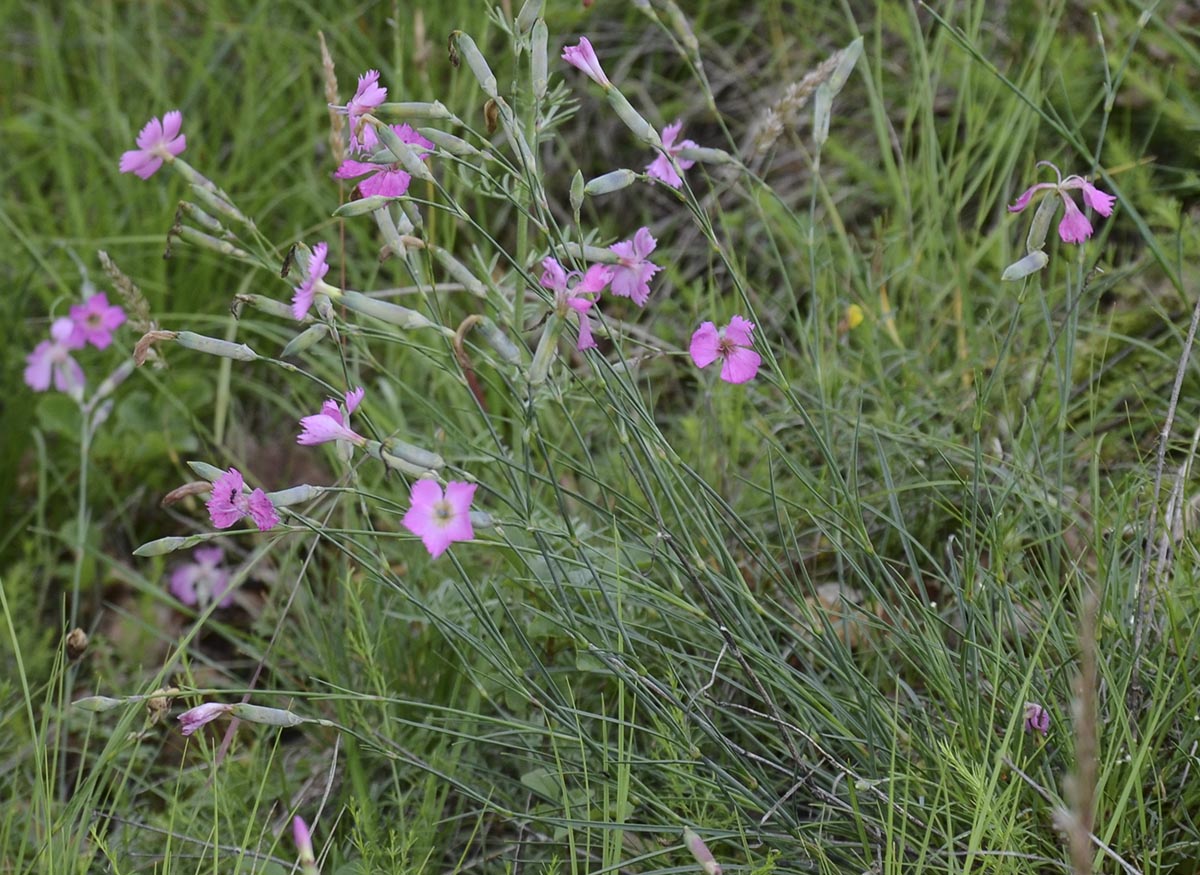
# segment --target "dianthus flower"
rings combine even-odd
[[[582,277],[576,270],[568,273],[555,258],[548,256],[542,261],[543,269],[540,284],[556,293],[556,306],[561,309],[568,308],[576,312],[579,319],[579,339],[576,348],[583,350],[595,347],[588,311],[594,305],[596,298],[613,278],[613,267],[601,264],[592,265]]]
[[[108,304],[106,294],[100,293],[88,298],[84,304],[70,306],[70,317],[73,323],[72,339],[81,347],[88,342],[99,349],[107,348],[112,342],[112,332],[126,321],[126,315],[121,307]]]
[[[612,267],[611,291],[614,295],[631,298],[639,307],[644,306],[647,301],[650,291],[648,283],[660,267],[647,260],[656,247],[656,241],[645,226],[637,231],[632,240],[624,241],[613,244],[609,249],[619,256],[619,264]]]
[[[309,446],[335,441],[345,440],[360,446],[366,443],[366,439],[349,428],[349,417],[358,406],[365,394],[365,389],[359,388],[346,393],[345,414],[335,399],[328,399],[322,404],[321,413],[304,417],[300,421],[302,431],[296,440],[298,444]]]
[[[155,116],[143,128],[136,139],[137,149],[124,152],[120,159],[119,168],[122,173],[132,172],[143,179],[147,179],[159,169],[165,160],[173,160],[186,149],[186,137],[181,134],[182,116],[180,111],[174,110],[165,114],[161,121]]]
[[[27,366],[24,371],[24,380],[31,389],[40,392],[48,390],[52,381],[56,390],[77,396],[81,395],[85,380],[82,368],[70,353],[83,346],[83,341],[75,338],[75,323],[69,318],[63,317],[54,321],[50,330],[51,340],[42,340],[26,358]]]
[[[1040,732],[1043,736],[1047,735],[1050,725],[1050,714],[1042,705],[1028,701],[1025,705],[1024,718],[1024,730],[1029,733]]]
[[[613,87],[601,67],[597,56],[589,40],[585,37],[581,37],[577,45],[564,47],[561,58],[589,76],[592,80],[606,89]]]
[[[231,468],[219,477],[212,485],[211,496],[206,505],[213,523],[219,529],[229,528],[242,518],[249,516],[261,531],[266,531],[278,524],[280,520],[272,502],[261,488],[254,489],[248,496],[244,494],[244,479],[237,469]]]
[[[351,160],[346,160],[339,166],[334,175],[338,179],[353,179],[363,176],[368,176],[359,182],[357,186],[363,198],[375,195],[394,197],[405,194],[408,189],[411,179],[398,160],[387,164],[381,164]],[[418,151],[431,151],[435,145],[407,124],[391,126],[402,142],[419,147]]]
[[[693,334],[689,349],[692,360],[700,368],[706,367],[718,358],[722,359],[721,380],[732,383],[742,383],[754,378],[761,363],[761,357],[751,349],[751,333],[755,326],[743,317],[734,315],[727,326],[718,330],[713,322],[705,322]]]
[[[196,548],[192,555],[195,561],[177,567],[171,576],[169,586],[170,592],[186,605],[203,607],[212,602],[217,602],[219,607],[229,607],[233,601],[233,594],[228,592],[231,577],[227,569],[220,567],[224,557],[223,550],[218,546]]]
[[[296,287],[292,302],[292,310],[294,318],[301,320],[305,317],[312,305],[317,285],[329,271],[329,266],[327,262],[328,246],[324,241],[315,245],[309,258],[304,280]]]
[[[678,143],[674,142],[682,131],[682,121],[678,120],[673,124],[667,125],[663,130],[661,136],[664,150],[646,168],[648,175],[661,181],[674,188],[678,189],[682,187],[682,180],[672,163],[671,157],[674,157],[680,169],[685,170],[689,169],[695,164],[694,160],[679,157],[679,152],[686,148],[697,148],[697,144],[690,140],[684,140]]]
[[[335,110],[348,116],[350,132],[350,151],[364,151],[373,147],[377,141],[377,135],[369,125],[363,126],[360,122],[362,116],[373,110],[385,101],[387,96],[387,89],[378,84],[380,73],[376,70],[370,70],[359,77],[356,93],[346,106],[330,106]],[[360,127],[362,127],[360,140]]]
[[[1063,178],[1057,166],[1048,161],[1039,161],[1037,167],[1047,166],[1053,169],[1057,181],[1035,184],[1028,189],[1007,209],[1012,213],[1020,212],[1028,206],[1036,193],[1043,190],[1052,190],[1060,196],[1064,205],[1064,215],[1058,226],[1058,233],[1063,241],[1069,243],[1082,243],[1092,236],[1093,226],[1067,191],[1081,189],[1084,203],[1104,217],[1111,215],[1115,197],[1104,193],[1079,175],[1073,175]]]
[[[202,726],[229,712],[234,706],[220,703],[204,703],[179,715],[178,719],[181,725],[181,729],[184,736],[189,736]]]
[[[453,542],[473,540],[474,536],[469,514],[470,507],[477,485],[455,481],[447,482],[445,493],[435,480],[423,479],[414,482],[410,494],[411,506],[402,521],[405,528],[422,539],[423,544],[434,559],[440,556]]]

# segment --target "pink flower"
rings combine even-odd
[[[402,169],[402,165],[398,160],[388,164],[380,164],[350,160],[346,160],[338,168],[333,177],[339,179],[352,179],[371,174],[357,184],[362,197],[369,197],[375,195],[394,197],[405,194],[410,184],[410,175]],[[417,132],[407,124],[393,125],[392,129],[403,142],[417,146],[426,151],[431,151],[435,145]]]
[[[668,125],[662,130],[663,153],[659,154],[646,168],[648,175],[664,182],[675,189],[682,188],[682,180],[672,163],[671,158],[674,157],[680,169],[685,170],[689,169],[695,164],[694,160],[678,157],[680,150],[687,148],[697,148],[697,144],[689,139],[675,144],[675,139],[682,131],[682,120],[677,120],[674,124]]]
[[[751,333],[756,326],[741,316],[733,316],[729,324],[718,331],[713,322],[704,322],[692,336],[689,352],[694,363],[702,369],[718,359],[722,359],[721,380],[732,383],[742,383],[754,378],[761,363],[761,357],[751,349]]]
[[[607,89],[612,87],[600,64],[596,54],[589,40],[585,37],[581,37],[579,43],[574,46],[564,46],[561,58],[583,72],[596,83]]]
[[[322,281],[329,270],[329,266],[326,260],[329,246],[324,242],[319,242],[314,248],[309,258],[305,278],[301,284],[295,288],[295,293],[292,300],[292,310],[294,317],[298,320],[302,320],[307,314],[312,305],[316,290],[317,283]]]
[[[1026,702],[1025,706],[1023,726],[1026,732],[1031,733],[1038,732],[1044,736],[1047,735],[1050,725],[1050,714],[1042,705],[1032,702]]]
[[[307,823],[299,816],[295,816],[293,822],[293,833],[294,841],[297,847],[299,861],[303,864],[310,864],[316,861],[311,839],[311,834]]]
[[[332,106],[335,110],[348,116],[350,131],[350,150],[355,151],[364,151],[373,147],[378,137],[369,125],[360,126],[361,116],[377,108],[387,98],[387,88],[378,85],[380,73],[376,70],[370,70],[359,77],[357,90],[354,96],[345,107]]]
[[[232,705],[217,703],[204,703],[179,715],[178,719],[181,724],[181,728],[183,736],[189,736],[202,726],[218,718],[232,709]]]
[[[162,165],[164,160],[172,160],[186,149],[186,137],[180,133],[182,122],[182,115],[180,111],[174,110],[164,114],[161,123],[157,117],[151,119],[144,127],[136,138],[137,149],[124,152],[120,159],[119,168],[122,173],[132,172],[144,179],[149,179]]]
[[[261,531],[266,531],[278,524],[280,520],[274,506],[262,489],[256,488],[248,496],[244,494],[244,479],[237,469],[231,468],[213,483],[211,495],[206,505],[213,523],[219,529],[229,528],[239,520],[247,516],[251,517]]]
[[[83,341],[75,339],[75,323],[69,318],[64,317],[55,320],[50,329],[51,339],[40,342],[26,358],[27,364],[24,373],[24,380],[31,389],[40,392],[48,390],[52,381],[56,390],[75,395],[81,394],[85,379],[82,369],[71,355],[71,351],[83,347]]]
[[[1057,181],[1035,184],[1028,189],[1008,208],[1009,212],[1020,212],[1028,206],[1036,193],[1042,190],[1052,190],[1058,193],[1064,203],[1064,215],[1058,227],[1058,233],[1063,241],[1069,243],[1082,243],[1092,236],[1093,228],[1089,220],[1079,208],[1073,197],[1066,193],[1071,190],[1081,189],[1084,203],[1104,217],[1111,216],[1115,197],[1103,192],[1077,174],[1063,178],[1058,168],[1049,161],[1038,161],[1037,166],[1048,166],[1054,170]]]
[[[477,485],[454,481],[447,482],[445,493],[435,480],[423,479],[414,482],[410,494],[411,506],[402,521],[405,528],[422,539],[424,545],[433,558],[438,558],[454,541],[468,541],[475,538],[469,515],[469,510]]]
[[[350,414],[356,409],[365,394],[365,390],[361,387],[346,394],[346,407],[344,416],[336,400],[328,398],[321,407],[321,413],[304,417],[300,421],[302,431],[297,439],[297,443],[306,446],[316,445],[332,441],[345,440],[360,446],[366,444],[366,439],[349,428],[348,423]]]
[[[85,343],[89,343],[102,350],[111,344],[113,331],[126,321],[126,316],[121,306],[109,305],[104,292],[89,297],[83,305],[73,305],[70,309],[70,317],[74,325],[72,338],[81,348]]]
[[[230,573],[221,566],[224,551],[218,546],[197,548],[193,554],[195,561],[177,567],[171,575],[168,589],[185,605],[203,607],[212,602],[218,601],[218,606],[223,608],[232,605],[233,597],[229,592]]]
[[[545,288],[556,291],[556,306],[562,309],[569,308],[577,313],[579,321],[579,338],[576,349],[583,350],[596,347],[587,311],[594,305],[596,297],[613,278],[613,267],[600,264],[592,265],[582,277],[577,271],[567,273],[557,260],[548,256],[543,261],[543,273],[539,283]]]
[[[656,241],[646,227],[641,227],[632,240],[615,243],[609,248],[620,257],[619,264],[612,268],[611,290],[614,295],[631,298],[639,307],[646,305],[649,294],[649,281],[661,268],[647,260],[649,255],[656,248]]]

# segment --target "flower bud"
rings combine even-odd
[[[699,835],[689,828],[685,827],[683,835],[686,846],[705,873],[705,875],[721,875],[722,870],[705,843]]]
[[[320,485],[301,484],[287,489],[266,493],[267,497],[275,507],[286,507],[309,502],[325,494],[328,488]]]
[[[464,32],[455,30],[451,35],[450,39],[456,46],[460,56],[467,64],[479,82],[481,88],[492,100],[498,97],[497,83],[496,79],[472,38]]]
[[[428,166],[411,146],[400,139],[390,126],[383,123],[371,115],[365,115],[366,120],[375,125],[377,135],[379,139],[412,177],[432,182],[434,178]]]
[[[242,361],[256,361],[260,357],[251,348],[244,344],[238,344],[193,333],[189,331],[182,331],[174,338],[177,343],[185,348],[211,355]]]
[[[328,334],[329,328],[327,323],[321,322],[310,326],[299,334],[292,338],[282,351],[280,357],[285,359],[302,353],[318,343]]]
[[[236,318],[241,318],[241,307],[247,305],[261,312],[291,322],[295,321],[290,305],[276,299],[254,294],[239,294],[234,297],[231,310]]]
[[[438,454],[394,438],[389,438],[382,443],[382,451],[397,457],[414,466],[427,470],[439,470],[445,466],[444,459]]]
[[[92,696],[80,699],[71,703],[73,707],[86,711],[96,713],[108,711],[125,704],[125,700],[102,696]]]
[[[661,150],[663,146],[659,133],[637,112],[619,90],[613,87],[606,92],[610,105],[622,121],[635,137],[651,148]]]
[[[245,703],[239,703],[229,707],[228,711],[235,717],[253,723],[288,728],[307,723],[306,719],[286,710],[252,705]]]
[[[227,473],[223,470],[205,462],[199,461],[188,461],[187,464],[192,471],[204,479],[210,482],[215,482]]]
[[[589,180],[583,188],[584,193],[590,196],[594,196],[612,193],[623,189],[634,183],[639,177],[638,173],[629,169],[618,169]]]
[[[1044,268],[1048,262],[1048,255],[1040,249],[1029,253],[1025,256],[1007,267],[1002,274],[1001,281],[1014,281],[1023,279]]]
[[[450,336],[454,335],[452,331],[436,324],[418,312],[392,303],[373,298],[356,291],[346,291],[342,296],[341,301],[346,308],[355,312],[372,317],[404,329],[431,328],[437,329]]]
[[[475,277],[468,268],[455,258],[449,250],[443,247],[431,247],[430,248],[434,257],[443,267],[450,276],[463,286],[464,290],[478,297],[486,298],[487,290],[483,283]]]
[[[370,196],[347,202],[332,212],[332,217],[341,218],[355,217],[365,215],[384,209],[390,204],[401,198],[382,195],[372,195]]]
[[[578,224],[578,217],[583,202],[586,189],[583,176],[581,171],[577,170],[572,179],[569,191],[570,204]]]
[[[438,149],[456,157],[481,157],[484,153],[468,142],[458,137],[435,128],[424,127],[417,129],[419,133],[434,144]]]
[[[379,105],[377,111],[390,117],[401,119],[426,120],[457,120],[453,113],[448,110],[441,102],[436,100],[431,102],[386,102]]]
[[[1059,203],[1058,198],[1050,197],[1044,197],[1039,204],[1031,222],[1026,241],[1027,254],[1041,250],[1044,246],[1050,224],[1058,209]]]
[[[543,13],[544,5],[544,0],[526,0],[519,12],[516,19],[516,25],[518,33],[523,33],[528,32],[531,28],[536,26],[536,22],[540,21]]]
[[[535,101],[543,101],[548,90],[548,30],[544,20],[539,17],[532,28],[530,49],[531,55],[531,78]]]

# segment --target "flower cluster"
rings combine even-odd
[[[690,356],[697,367],[703,368],[718,360],[722,363],[720,379],[732,383],[744,383],[754,378],[761,364],[761,356],[752,350],[753,323],[741,316],[734,316],[728,325],[718,330],[713,322],[705,322],[694,332],[689,347]],[[649,295],[649,281],[660,268],[647,260],[657,244],[647,228],[641,228],[632,239],[609,247],[620,259],[609,280],[612,294],[631,298],[638,306],[645,306]],[[587,313],[603,286],[602,277],[591,269],[573,285],[557,261],[548,258],[543,263],[542,285],[556,291],[556,302],[577,311],[580,320],[578,349],[595,346]],[[646,167],[647,176],[680,190],[684,184],[680,173],[694,166],[695,160],[682,156],[684,151],[700,148],[693,140],[681,139],[682,121],[678,120],[662,129],[658,156]],[[594,48],[587,38],[581,38],[578,44],[565,47],[561,57],[611,94],[619,93],[604,72]]]
[[[105,293],[91,295],[83,304],[71,306],[69,316],[56,319],[50,327],[50,339],[41,341],[27,357],[23,380],[32,390],[40,392],[48,390],[52,383],[56,390],[81,397],[86,375],[72,354],[89,344],[100,350],[107,348],[113,342],[113,332],[127,320],[122,307],[109,304]]]

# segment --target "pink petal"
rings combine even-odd
[[[597,56],[589,40],[585,37],[580,39],[577,45],[564,47],[561,58],[589,76],[596,83],[609,88],[611,85],[601,66]]]
[[[300,421],[302,431],[296,440],[298,444],[306,446],[313,446],[337,440],[347,440],[357,443],[363,439],[342,423],[339,418],[335,418],[327,414],[323,413],[304,417]]]
[[[188,606],[194,606],[199,602],[195,589],[195,583],[199,570],[195,564],[186,564],[175,569],[170,577],[169,590],[179,601]]]
[[[56,363],[54,367],[54,385],[57,390],[69,394],[82,388],[85,383],[85,376],[83,370],[76,360],[68,355],[62,360]]]
[[[163,117],[162,122],[162,131],[161,138],[163,142],[173,140],[179,135],[182,124],[182,113],[178,110],[168,111]]]
[[[581,351],[597,347],[594,339],[589,317],[585,311],[579,313],[579,338],[577,344],[577,349]]]
[[[1047,189],[1052,189],[1056,187],[1053,183],[1039,183],[1029,188],[1011,205],[1007,208],[1009,212],[1015,213],[1024,210],[1028,205],[1035,193],[1040,190]]]
[[[223,561],[224,556],[222,547],[216,545],[207,547],[199,547],[194,550],[193,555],[196,563],[215,567]]]
[[[27,364],[23,377],[26,384],[35,391],[41,392],[48,390],[51,382],[52,366],[52,348],[54,344],[48,340],[42,340],[26,358]]]
[[[151,151],[163,142],[163,129],[162,124],[156,116],[146,123],[143,128],[137,136],[135,141],[138,147],[144,150]]]
[[[689,348],[689,354],[696,366],[702,368],[706,367],[718,358],[720,338],[714,322],[709,321],[702,324],[693,334]]]
[[[279,524],[280,520],[273,504],[261,488],[256,488],[251,494],[248,502],[249,514],[261,531],[266,531]]]
[[[543,287],[560,293],[566,290],[567,278],[564,269],[555,258],[548,256],[542,260],[543,272],[539,282]]]
[[[352,179],[369,174],[378,172],[383,169],[383,165],[376,164],[349,159],[342,162],[334,173],[334,178],[339,179]]]
[[[731,318],[729,325],[725,328],[724,337],[728,340],[739,346],[750,346],[752,342],[751,338],[751,334],[755,327],[753,323],[750,322],[740,315],[736,315]]]
[[[577,293],[598,294],[611,282],[613,275],[612,267],[602,264],[593,264],[585,273],[576,290]]]
[[[721,369],[720,378],[727,382],[736,384],[746,382],[755,376],[761,363],[761,356],[747,347],[737,347],[727,355]]]
[[[304,319],[312,305],[315,294],[315,288],[313,284],[306,282],[296,288],[292,300],[292,311],[294,318],[298,321]]]
[[[673,123],[668,125],[662,130],[661,137],[664,148],[671,151],[676,137],[681,133],[682,127],[682,120],[677,120]]]
[[[357,408],[365,396],[365,388],[359,387],[346,393],[345,399],[346,403],[347,414],[352,414]]]
[[[421,479],[414,482],[410,490],[410,501],[411,505],[409,514],[416,512],[421,516],[427,516],[432,512],[434,505],[443,500],[443,492],[437,481],[430,479]],[[404,525],[416,534],[421,534],[418,530],[408,524],[408,515],[406,515]]]
[[[680,189],[682,185],[682,179],[676,172],[666,155],[660,154],[646,168],[648,175],[663,182],[676,189]]]
[[[378,195],[388,197],[397,197],[405,194],[410,186],[411,177],[407,172],[395,169],[379,168],[379,172],[361,181],[358,186],[359,190],[363,197]]]
[[[216,719],[229,710],[230,706],[218,703],[206,703],[181,713],[178,718],[181,724],[182,735],[189,736],[202,726]]]
[[[1084,182],[1082,192],[1085,203],[1099,214],[1106,217],[1111,215],[1116,197],[1100,190],[1090,183]]]
[[[656,249],[656,241],[649,231],[648,227],[642,227],[636,233],[633,239],[634,251],[635,256],[640,260],[644,260]]]
[[[220,529],[228,528],[238,521],[243,515],[236,501],[241,497],[244,481],[238,469],[231,468],[213,483],[210,498],[206,503],[213,524]]]
[[[1059,235],[1064,242],[1071,243],[1083,243],[1092,235],[1093,231],[1092,225],[1070,196],[1063,194],[1062,198],[1064,202],[1064,215],[1058,227]]]
[[[678,156],[679,150],[686,149],[693,149],[698,148],[698,144],[690,140],[684,140],[675,147],[672,151],[680,168],[686,170],[694,166],[695,160]]]

